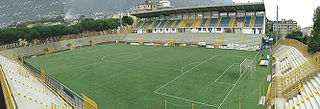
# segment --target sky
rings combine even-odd
[[[316,6],[320,6],[320,0],[264,0],[266,9],[266,14],[268,19],[273,20],[273,21],[276,20],[276,6],[279,5],[279,20],[284,19],[292,19],[298,22],[298,26],[299,24],[302,28],[306,27],[314,25],[313,24],[313,18],[314,10],[318,7]],[[233,2],[238,3],[247,3],[248,1],[253,2],[262,2],[262,0],[233,0]]]

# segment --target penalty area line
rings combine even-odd
[[[219,107],[216,105],[205,103],[198,101],[186,98],[176,96],[164,93],[159,93],[161,92],[154,91],[154,93],[165,96],[177,99],[185,101],[199,104],[212,107]]]
[[[176,80],[180,78],[189,72],[196,68],[204,63],[205,63],[213,58],[217,56],[218,55],[215,55],[211,57],[204,61],[203,61],[195,66],[189,70],[176,77],[162,86],[156,90],[154,91],[157,91],[161,89],[169,84],[170,84]]]

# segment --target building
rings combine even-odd
[[[287,33],[289,33],[294,30],[298,30],[298,27],[297,22],[292,20],[292,19],[287,20],[285,19],[281,19],[283,20],[279,21],[279,35],[282,39],[283,38],[285,37]],[[273,27],[275,33],[276,32],[277,24],[275,20],[273,23]]]
[[[145,2],[141,4],[137,4],[136,9],[133,10],[133,12],[140,12],[151,11],[165,9],[169,9],[174,7],[172,6],[170,1],[166,0],[159,0],[159,2],[153,2],[150,0],[146,0]]]
[[[157,10],[158,8],[158,3],[157,2],[153,2],[150,0],[146,0],[145,3],[139,4],[137,4],[136,9],[132,11],[135,12],[141,12],[148,11]]]
[[[158,4],[158,9],[169,9],[174,7],[172,6],[170,1],[166,0],[160,0]]]
[[[312,33],[313,27],[311,26],[303,28],[302,27],[302,31],[304,34],[305,35],[311,36],[311,31]]]

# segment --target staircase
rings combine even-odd
[[[152,33],[148,33],[146,38],[142,40],[144,41],[143,42],[147,41],[149,38],[151,34]]]
[[[225,33],[223,33],[219,42],[220,47],[223,43],[224,37],[225,37]]]
[[[139,25],[138,29],[141,29],[143,26],[147,21],[143,22],[142,20],[141,23],[142,21],[141,25]]]
[[[161,24],[164,20],[160,20],[159,24],[155,26],[157,27],[155,28],[159,28]]]
[[[177,32],[175,36],[174,43],[176,41],[180,34],[178,33]]]
[[[243,44],[244,43],[245,35],[244,33],[241,38],[241,40],[240,44]]]
[[[151,29],[156,22],[156,20],[154,20],[151,25],[148,25],[148,29]]]
[[[148,21],[144,21],[146,22],[143,22],[139,28],[140,29],[144,29],[145,25],[149,22]]]
[[[164,35],[164,33],[162,33],[157,41],[158,42],[160,42],[162,38]]]
[[[169,24],[170,20],[166,20],[168,21],[164,24],[163,28],[167,28],[168,24]]]
[[[220,26],[221,18],[222,20],[221,16],[219,19],[218,17],[217,23],[216,21],[215,27],[219,27]]]
[[[198,39],[199,39],[201,35],[202,34],[198,33],[196,38],[194,42],[195,42],[196,45],[198,43]]]
[[[178,20],[175,20],[171,26],[171,28],[175,28],[175,26]]]
[[[132,32],[133,26],[131,26],[121,32],[120,33],[118,37],[118,41],[120,41],[124,38],[125,34],[126,36],[127,34]]]
[[[178,25],[177,27],[179,28],[184,27],[187,21],[188,20],[182,19]]]
[[[36,49],[35,45],[31,47],[33,48],[35,54],[39,54],[37,49]],[[60,42],[62,42],[61,40]],[[63,46],[63,45],[62,44],[62,46]]]
[[[211,17],[210,19],[209,17],[204,27],[208,27],[211,21]]]
[[[250,26],[250,28],[254,27],[256,19],[256,16],[252,16],[254,17],[251,17],[250,24],[249,28]]]
[[[236,18],[235,15],[234,17],[232,17],[228,26],[230,27],[234,27],[235,22]]]

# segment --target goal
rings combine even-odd
[[[250,74],[251,79],[254,75],[255,70],[256,72],[255,58],[245,58],[243,62],[240,63],[240,75],[247,71],[250,73]]]

